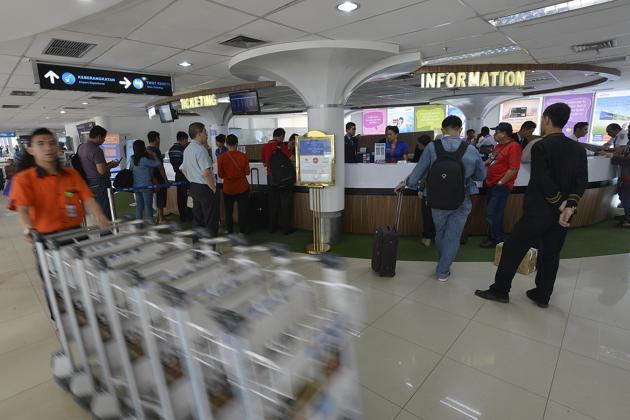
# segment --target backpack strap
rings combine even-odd
[[[463,157],[468,148],[468,144],[462,141],[460,145],[456,151],[454,153],[454,158],[458,160],[461,160]]]
[[[436,151],[437,157],[440,157],[446,154],[447,153],[444,148],[441,139],[439,139],[434,142],[434,143]]]
[[[442,139],[434,141],[437,157],[445,156],[449,156],[454,159],[458,160],[462,159],[468,147],[468,144],[462,141],[457,150],[453,152],[447,152],[444,148],[442,143]]]

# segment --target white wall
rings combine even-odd
[[[482,125],[483,126],[492,127],[496,127],[500,121],[499,122],[500,116],[500,105],[497,105],[491,109],[483,120]]]

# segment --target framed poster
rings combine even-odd
[[[318,131],[310,131],[304,136],[298,137],[296,146],[297,184],[302,186],[319,187],[331,186],[335,185],[335,157],[334,150],[335,148],[334,135],[327,135]]]
[[[387,109],[381,108],[383,109],[367,109],[363,110],[363,134],[366,135],[385,134],[385,129],[388,124],[387,121]]]
[[[414,131],[414,107],[400,107],[396,108],[387,108],[387,125],[395,126],[398,127],[400,133],[409,133]]]
[[[606,127],[612,123],[617,123],[624,129],[628,129],[630,122],[630,91],[615,91],[613,92],[598,92],[596,96],[595,105],[592,119],[591,134],[591,142],[598,144],[602,144],[611,139],[606,132]]]
[[[429,131],[440,132],[442,122],[446,116],[446,107],[443,105],[425,105],[421,106],[415,107],[415,131]]]
[[[500,122],[506,122],[511,124],[514,132],[519,131],[523,123],[530,120],[537,124],[537,127],[533,134],[539,135],[540,131],[541,102],[541,98],[521,98],[517,99],[509,100],[501,104],[500,109]]]
[[[587,93],[583,94],[559,95],[549,96],[543,97],[543,111],[549,106],[553,104],[562,102],[567,104],[571,109],[571,114],[569,119],[562,132],[567,136],[573,133],[573,128],[576,123],[581,122],[586,122],[590,124],[593,109],[594,97],[593,93]],[[585,139],[588,139],[588,134]]]

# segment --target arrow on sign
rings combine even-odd
[[[55,79],[59,79],[60,77],[55,73],[51,70],[50,70],[43,76],[46,78],[50,79],[50,83],[54,85],[55,83]]]
[[[131,81],[126,77],[124,77],[124,80],[119,81],[119,84],[124,85],[125,89],[128,89],[131,84]]]

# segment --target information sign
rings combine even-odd
[[[316,186],[321,187],[334,185],[335,181],[334,135],[326,135],[320,132],[310,132],[302,137],[298,137],[296,148],[297,178],[298,185],[305,186]]]

